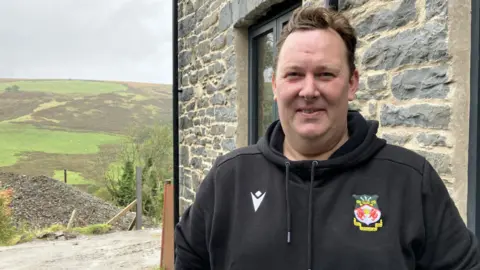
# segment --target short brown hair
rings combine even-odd
[[[347,49],[347,56],[350,72],[351,75],[355,69],[355,52],[357,44],[357,39],[355,31],[346,17],[338,12],[324,7],[314,6],[309,5],[300,7],[295,10],[294,11],[288,23],[283,28],[281,35],[277,44],[277,53],[275,59],[274,68],[277,69],[278,60],[278,56],[287,36],[296,31],[305,30],[326,29],[330,28],[337,32],[341,37],[345,44]]]

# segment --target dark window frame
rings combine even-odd
[[[479,132],[480,126],[480,112],[479,108],[480,102],[480,2],[471,0],[471,53],[470,58],[471,62],[470,73],[471,71],[470,82],[470,106],[469,129],[468,169],[468,188],[467,211],[467,224],[469,229],[473,231],[480,241],[480,161],[479,157],[480,149],[480,136]]]
[[[273,33],[274,38],[273,42],[276,44],[280,35],[282,24],[287,22],[291,15],[293,10],[301,6],[301,1],[286,1],[271,8],[264,18],[264,19],[249,28],[248,37],[248,46],[249,50],[248,61],[248,129],[248,144],[255,144],[259,138],[258,122],[259,123],[258,115],[259,95],[257,86],[258,84],[258,66],[257,68],[258,53],[256,49],[256,42],[257,38],[269,33]],[[272,101],[273,111],[275,119],[278,119],[276,103]],[[274,57],[276,57],[276,50],[274,50]]]

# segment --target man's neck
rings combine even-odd
[[[347,141],[349,137],[348,130],[345,130],[342,136],[325,139],[320,139],[317,141],[307,141],[303,139],[298,138],[291,139],[286,136],[283,145],[283,152],[286,157],[290,160],[298,161],[299,160],[326,160]]]

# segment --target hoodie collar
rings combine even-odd
[[[349,138],[346,143],[336,150],[328,160],[319,160],[316,167],[321,170],[327,168],[343,168],[353,166],[365,160],[370,158],[386,144],[385,140],[379,139],[376,135],[378,128],[378,121],[367,121],[358,111],[348,111],[347,125],[349,132]],[[280,121],[278,119],[269,126],[264,137],[260,138],[257,144],[260,150],[267,159],[277,165],[284,167],[286,162],[290,163],[291,168],[304,168],[310,171],[312,160],[296,161],[291,161],[286,158],[283,153],[283,144],[285,137]]]

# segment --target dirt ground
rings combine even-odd
[[[114,232],[109,234],[93,236],[82,236],[75,239],[66,240],[44,241],[37,241],[9,247],[0,247],[0,269],[19,270],[53,270],[60,269],[64,270],[75,269],[89,270],[118,269],[151,269],[160,264],[160,253],[161,231],[157,229],[155,230],[129,231]]]

